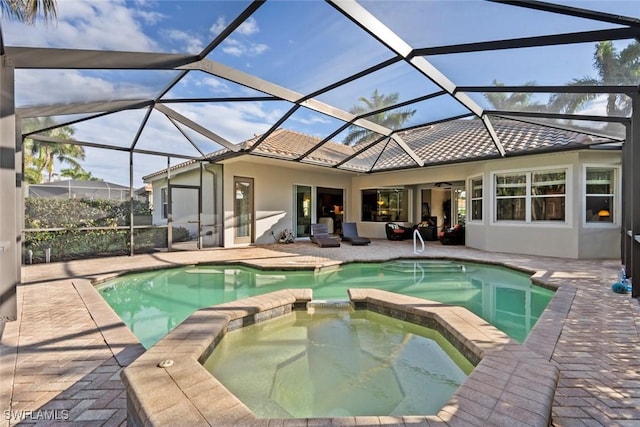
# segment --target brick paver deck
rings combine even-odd
[[[126,400],[119,372],[141,351],[135,340],[110,311],[100,307],[77,278],[98,279],[130,270],[206,262],[235,260],[269,266],[323,266],[348,261],[381,260],[398,257],[414,257],[412,243],[375,240],[369,247],[352,247],[345,243],[339,248],[322,248],[310,243],[192,252],[160,253],[130,257],[76,261],[23,267],[23,284],[18,289],[18,321],[6,323],[0,343],[0,405],[2,425],[40,425],[63,424],[107,426],[126,424]],[[640,308],[637,300],[611,292],[610,285],[615,281],[620,264],[617,260],[575,260],[483,252],[464,247],[443,246],[436,242],[428,244],[421,257],[451,257],[463,260],[501,263],[534,272],[534,279],[561,286],[563,291],[555,298],[525,344],[531,350],[546,357],[561,370],[552,412],[554,426],[640,426]]]

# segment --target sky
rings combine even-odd
[[[212,60],[303,94],[307,94],[392,57],[392,53],[324,2],[315,0],[291,1],[269,0],[207,57]],[[58,0],[57,22],[30,26],[2,19],[2,34],[5,45],[86,49],[183,53],[197,54],[248,5],[247,1],[91,0]],[[421,1],[397,1],[367,0],[360,3],[413,48],[611,28],[615,25],[475,0]],[[593,68],[593,43],[579,45],[432,56],[426,59],[457,85],[491,85],[494,79],[509,86],[531,82],[541,85],[565,84],[574,78],[597,75]],[[16,105],[20,107],[42,104],[118,99],[153,98],[178,74],[174,71],[88,70],[16,70]],[[293,105],[285,101],[246,102],[208,104],[195,102],[168,104],[171,108],[210,129],[231,142],[238,143],[268,130]],[[321,101],[347,111],[377,89],[381,93],[398,93],[400,102],[440,90],[406,63],[401,62],[317,97]],[[73,125],[76,139],[128,148],[137,133],[144,111],[128,111]],[[255,91],[200,71],[193,71],[169,92],[163,99],[261,95]],[[162,114],[154,110],[136,148],[193,154],[199,153]],[[85,169],[107,181],[128,185],[128,153],[86,148]],[[324,138],[341,125],[340,121],[302,107],[284,123],[284,127]],[[439,97],[410,107],[416,111],[407,126],[465,113],[466,109],[447,97]],[[584,0],[558,3],[640,18],[640,0],[610,1]],[[166,157],[134,155],[134,187],[143,185],[140,177],[167,166]],[[210,152],[221,147],[190,131],[181,129],[190,134],[201,151]],[[603,101],[597,99],[583,113],[602,113]],[[471,97],[484,107],[489,107],[480,93]],[[626,43],[620,42],[615,45],[622,49]],[[183,161],[173,158],[171,165]]]

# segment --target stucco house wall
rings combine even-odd
[[[620,258],[621,193],[619,171],[616,180],[616,196],[613,223],[587,223],[585,217],[585,166],[609,166],[617,168],[622,164],[620,151],[586,150],[533,155],[434,167],[420,169],[354,177],[350,201],[353,205],[351,221],[361,221],[357,215],[361,206],[360,190],[383,187],[405,187],[430,182],[457,181],[464,180],[467,184],[467,206],[469,206],[469,178],[483,177],[483,220],[466,222],[466,246],[489,251],[575,258]],[[511,171],[531,171],[558,168],[567,168],[566,219],[563,223],[544,222],[495,221],[494,203],[495,191],[493,183],[495,173]],[[358,222],[360,233],[372,237],[385,238],[384,224],[372,222]],[[418,222],[414,208],[413,216],[406,225]],[[435,202],[432,208],[439,217],[438,206]]]
[[[225,247],[242,246],[247,244],[234,244],[233,196],[233,180],[234,176],[254,178],[255,234],[255,244],[266,244],[276,242],[271,232],[277,237],[282,230],[293,228],[294,193],[293,189],[295,185],[319,186],[343,189],[347,201],[352,174],[309,165],[301,165],[280,160],[254,158],[256,159],[233,159],[224,163],[224,201]],[[345,214],[349,215],[349,209],[345,206]]]
[[[221,191],[216,191],[216,187],[221,188],[222,179],[222,165],[204,165],[202,172],[202,182],[199,163],[193,163],[171,173],[169,181],[165,175],[161,175],[151,181],[153,186],[153,204],[152,219],[154,225],[164,225],[168,223],[167,218],[162,218],[162,189],[168,189],[169,182],[173,186],[201,186],[202,198],[202,240],[203,248],[221,246],[224,226],[221,213],[222,199]],[[187,228],[191,234],[197,235],[197,225],[194,221],[198,221],[197,210],[198,202],[195,191],[188,190],[184,191],[179,191],[173,193],[173,218],[182,220],[179,226]]]
[[[234,198],[234,177],[252,178],[254,182],[254,199],[255,217],[254,244],[274,243],[282,230],[294,228],[294,185],[331,187],[343,189],[345,198],[344,215],[345,221],[357,222],[360,235],[376,238],[385,238],[384,222],[363,221],[361,217],[361,190],[391,187],[409,188],[409,219],[404,225],[411,226],[419,221],[420,189],[426,185],[441,182],[463,182],[467,189],[467,212],[470,212],[469,179],[483,177],[483,220],[466,220],[466,246],[489,251],[574,258],[618,258],[620,254],[621,194],[620,175],[621,151],[599,150],[582,150],[524,156],[375,174],[356,174],[274,159],[245,156],[226,160],[223,165],[207,165],[217,168],[217,187],[223,191],[214,191],[213,174],[203,173],[203,211],[213,215],[213,194],[218,198],[216,202],[221,216],[220,239],[217,244],[227,247],[245,246],[250,243],[235,243]],[[551,169],[566,169],[565,222],[495,221],[495,193],[494,182],[496,173],[537,171]],[[585,168],[596,166],[614,167],[616,171],[615,206],[612,207],[613,223],[586,223]],[[174,173],[171,184],[199,185],[199,169],[193,169],[185,173]],[[432,203],[432,215],[437,215],[442,226],[441,198],[442,191],[431,191]],[[167,183],[164,178],[154,181],[154,205],[160,207],[160,188]],[[154,221],[158,220],[160,209],[154,209]]]
[[[350,201],[353,207],[348,220],[358,222],[358,229],[360,234],[371,237],[378,238],[386,237],[384,223],[376,222],[361,222],[360,212],[362,208],[361,195],[361,190],[386,187],[405,188],[409,187],[418,189],[422,185],[430,183],[460,181],[465,179],[469,166],[468,162],[456,165],[434,166],[429,168],[383,173],[358,175],[353,177]],[[431,198],[437,202],[431,204],[432,215],[438,216],[438,225],[442,226],[441,192],[432,191]],[[399,224],[410,226],[420,221],[419,216],[415,209],[411,209],[408,221]],[[410,201],[412,207],[420,203],[419,190],[409,193]]]

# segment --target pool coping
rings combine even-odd
[[[465,381],[437,415],[415,416],[387,416],[293,419],[260,419],[201,365],[227,331],[270,319],[304,307],[312,298],[312,289],[287,289],[205,308],[197,311],[123,370],[121,376],[127,392],[127,419],[130,426],[155,425],[228,425],[267,426],[274,422],[280,425],[379,425],[397,424],[448,425],[452,423],[487,425],[515,425],[548,426],[551,419],[551,410],[559,372],[544,355],[529,349],[527,342],[519,344],[493,326],[464,308],[376,289],[348,289],[348,296],[357,308],[364,308],[408,321],[437,329],[477,365]],[[159,367],[160,362],[171,360],[170,366]]]

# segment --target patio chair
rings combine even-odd
[[[412,234],[412,229],[403,226],[395,223],[386,223],[385,228],[387,239],[392,240],[403,240],[409,238],[411,238]]]
[[[356,223],[352,222],[343,222],[342,227],[343,235],[342,240],[350,242],[353,245],[367,245],[371,243],[370,239],[358,235],[357,227]]]
[[[328,233],[328,227],[326,223],[319,223],[317,224],[311,224],[311,241],[321,247],[340,247],[340,241],[336,237],[332,236]]]
[[[441,244],[446,245],[465,245],[465,227],[460,224],[458,224],[450,229],[445,229],[442,233],[440,240]]]

